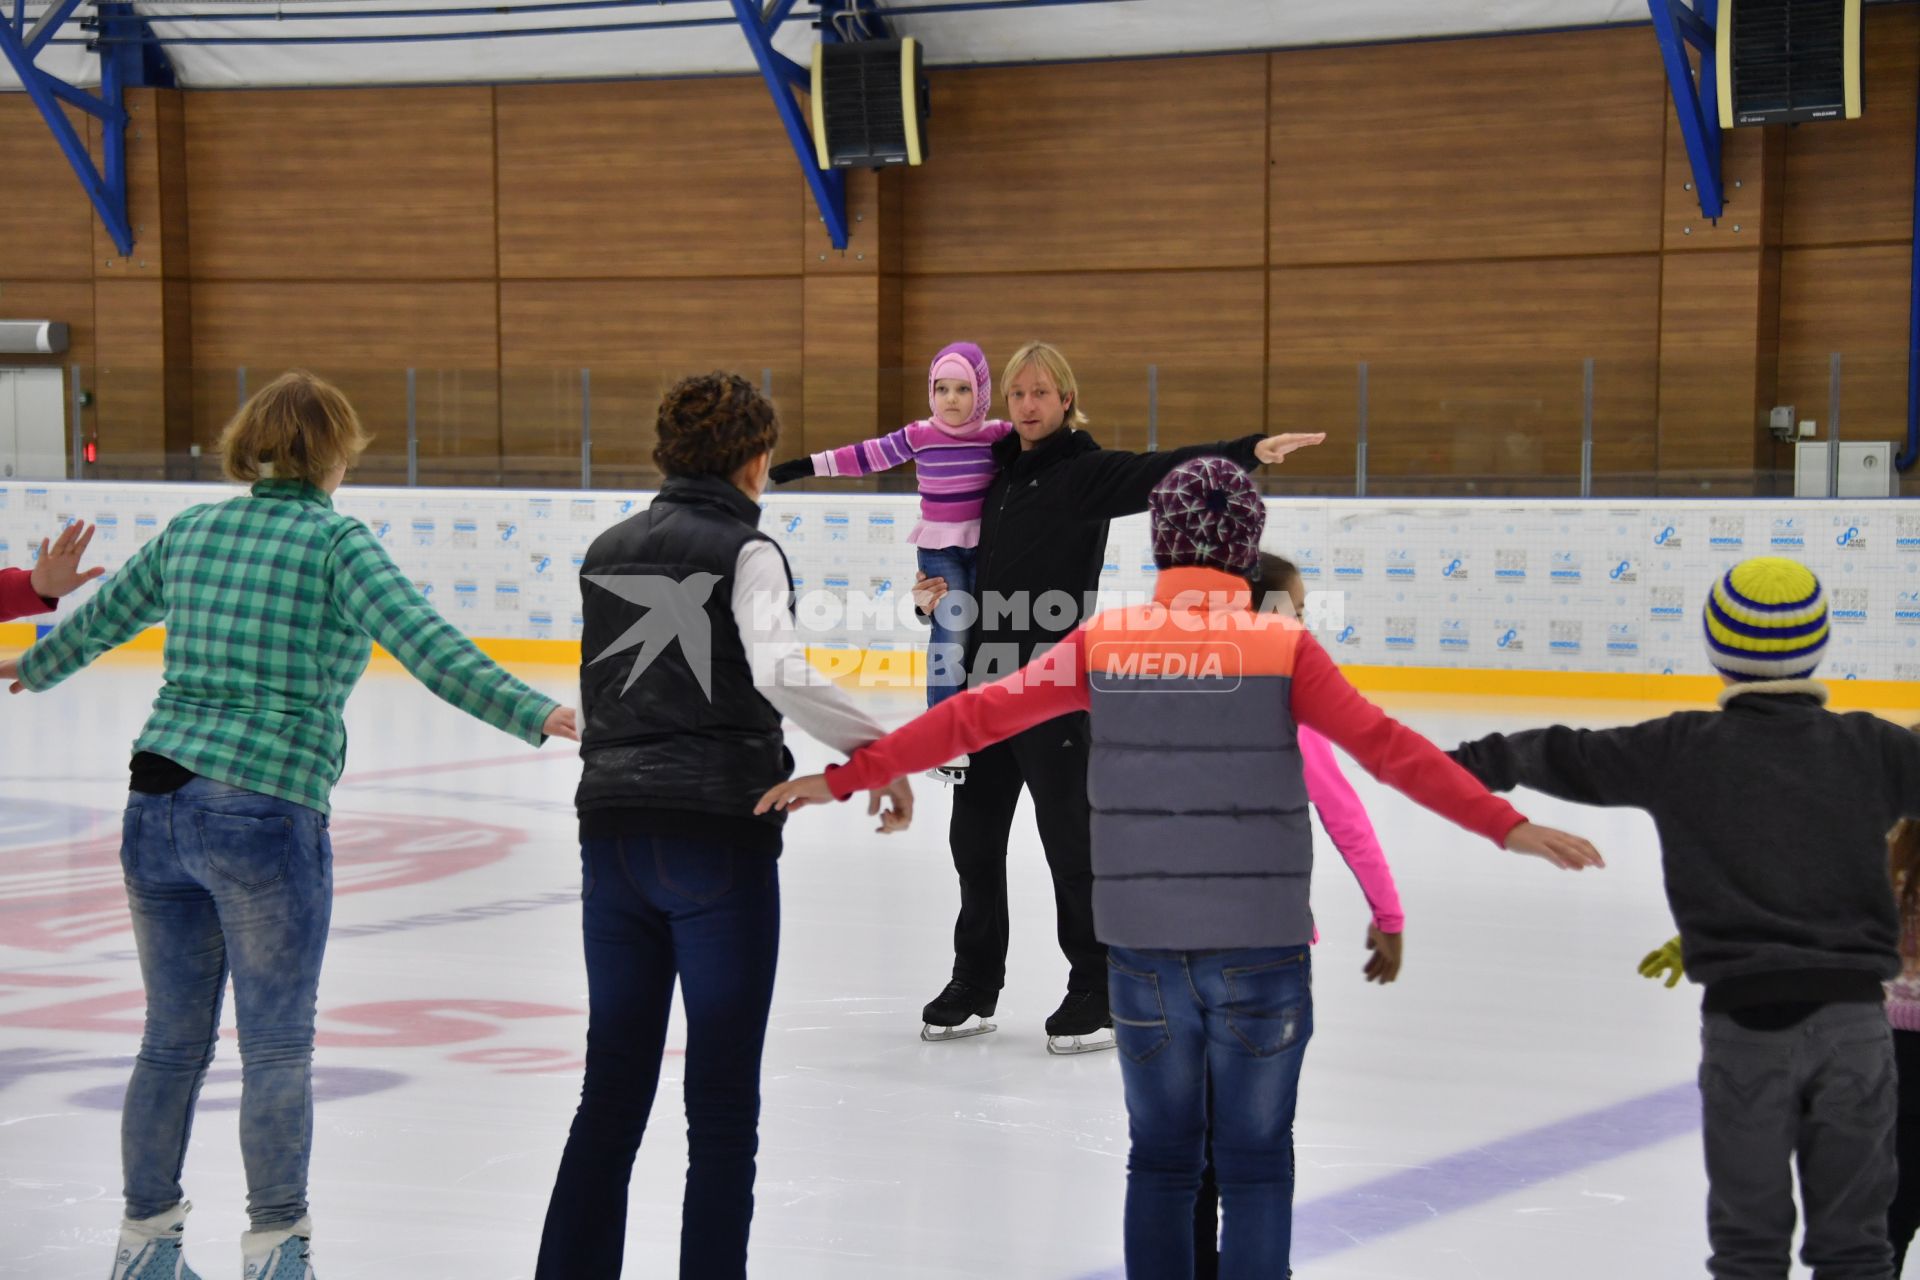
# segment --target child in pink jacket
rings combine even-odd
[[[56,607],[57,600],[104,573],[100,566],[81,572],[78,565],[94,534],[94,528],[76,520],[69,524],[53,543],[43,538],[39,557],[33,569],[0,568],[0,623],[51,611]]]

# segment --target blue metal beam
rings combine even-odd
[[[26,56],[30,59],[40,52],[59,27],[65,23],[79,5],[82,0],[63,0],[58,4],[44,11],[33,27],[25,32],[24,45]]]
[[[1720,164],[1719,127],[1717,100],[1704,103],[1700,85],[1696,83],[1676,15],[1680,0],[1647,0],[1694,179],[1703,215],[1714,220],[1722,215],[1724,203]],[[1705,87],[1714,87],[1713,72],[1703,69],[1702,77]],[[1714,64],[1711,55],[1703,55],[1703,66],[1710,69]],[[1703,8],[1712,9],[1711,0],[1703,0]],[[1704,14],[1690,13],[1689,17],[1704,18]]]
[[[60,104],[81,91],[62,84],[65,94],[52,87],[60,82],[33,64],[34,53],[77,6],[78,0],[62,5],[59,18],[51,23],[43,17],[36,42],[7,23],[0,22],[0,50],[48,126],[122,255],[132,253],[134,243],[127,214],[124,156],[124,114],[119,98],[119,81],[103,79],[103,105],[112,115],[102,114],[108,164],[106,178],[96,168],[86,146]]]
[[[1711,57],[1715,52],[1715,36],[1714,29],[1703,15],[1676,4],[1671,10],[1683,38],[1704,56]]]
[[[803,121],[799,105],[789,85],[787,75],[774,59],[779,56],[771,46],[771,33],[763,24],[758,0],[731,0],[736,17],[772,96],[776,108],[824,222],[833,247],[844,250],[848,243],[844,174],[820,168],[809,124]]]
[[[138,35],[98,38],[90,43],[98,49],[119,45],[214,46],[230,45],[257,46],[281,45],[300,46],[419,43],[598,34],[678,28],[723,27],[735,25],[732,19],[718,17],[644,22],[525,28],[501,28],[469,31],[275,36],[160,36],[149,31]],[[168,19],[160,17],[147,20],[164,24]]]
[[[770,38],[787,19],[797,0],[773,0],[761,24]]]
[[[547,13],[641,8],[656,10],[668,3],[708,3],[712,0],[542,0],[538,3],[474,5],[436,9],[331,10],[261,7],[244,10],[228,10],[152,15],[150,21],[168,26],[196,23],[276,22],[435,19],[451,17],[495,17]],[[732,18],[699,19],[702,25],[733,25]]]
[[[59,100],[109,123],[120,123],[124,121],[124,116],[112,108],[104,101],[93,94],[59,80],[48,77],[47,87]]]

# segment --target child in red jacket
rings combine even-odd
[[[52,611],[58,600],[106,571],[98,566],[83,572],[78,567],[96,529],[78,520],[68,524],[52,545],[43,538],[38,560],[31,570],[12,568],[0,569],[0,622]]]

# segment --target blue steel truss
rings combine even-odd
[[[834,247],[844,250],[848,244],[845,179],[840,171],[820,168],[809,122],[803,118],[794,90],[809,87],[812,73],[773,48],[771,40],[792,9],[795,0],[776,0],[764,12],[758,0],[732,0],[734,12],[769,90]],[[830,18],[821,26],[821,40],[836,39]],[[820,6],[824,17],[835,7],[830,0]]]
[[[134,239],[128,216],[125,135],[127,119],[123,98],[125,88],[145,86],[172,87],[172,71],[161,49],[140,39],[146,24],[127,3],[99,3],[97,16],[82,25],[118,38],[112,47],[100,49],[101,85],[97,94],[67,83],[37,66],[35,59],[80,6],[81,0],[62,0],[45,10],[30,28],[26,22],[24,0],[15,0],[10,18],[0,18],[0,50],[41,115],[122,256],[133,252]],[[101,122],[103,164],[97,167],[83,138],[62,109],[62,103],[88,113]]]
[[[1718,103],[1715,33],[1718,0],[1696,0],[1692,9],[1679,0],[1647,0],[1703,215],[1712,220],[1720,217],[1725,207],[1721,171],[1721,130]],[[1691,44],[1700,55],[1697,81],[1687,54],[1686,46]]]

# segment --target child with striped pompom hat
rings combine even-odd
[[[1660,839],[1665,883],[1691,980],[1704,986],[1702,1091],[1711,1275],[1725,1280],[1786,1274],[1795,1224],[1793,1170],[1797,1159],[1807,1219],[1802,1257],[1818,1276],[1892,1277],[1886,1214],[1895,1189],[1896,1074],[1881,982],[1901,973],[1899,922],[1887,868],[1886,833],[1902,818],[1920,817],[1920,736],[1868,713],[1835,714],[1826,709],[1826,688],[1812,679],[1829,638],[1828,606],[1816,575],[1794,560],[1766,556],[1737,564],[1712,587],[1702,615],[1709,660],[1726,682],[1717,711],[1685,711],[1627,728],[1593,731],[1558,726],[1464,744],[1451,755],[1495,791],[1523,785],[1578,803],[1641,808],[1652,816]]]

